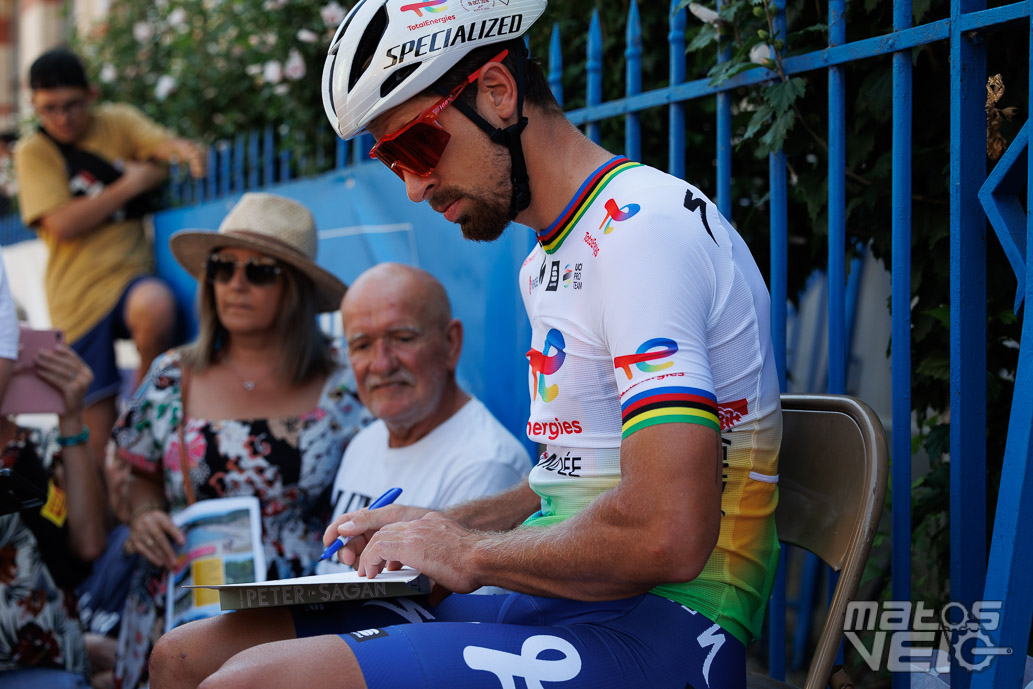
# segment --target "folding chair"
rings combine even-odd
[[[877,416],[867,404],[849,396],[825,394],[785,394],[781,396],[783,415],[783,435],[779,463],[779,501],[775,512],[779,541],[806,549],[816,555],[840,574],[807,676],[805,689],[823,689],[829,682],[834,660],[842,638],[847,605],[856,593],[880,518],[886,492],[888,455],[884,430]],[[751,689],[783,688],[791,686],[751,672],[747,682]]]

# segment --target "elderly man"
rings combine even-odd
[[[363,403],[378,420],[361,431],[349,444],[338,472],[334,488],[337,514],[359,510],[390,486],[402,486],[404,502],[436,510],[495,493],[517,484],[530,470],[530,457],[519,441],[496,420],[487,408],[458,385],[455,376],[463,339],[462,323],[452,317],[448,296],[440,282],[424,270],[386,262],[368,269],[352,284],[342,301],[341,313],[347,347]]]

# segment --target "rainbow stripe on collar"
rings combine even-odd
[[[547,228],[536,232],[538,241],[546,252],[550,254],[556,252],[587,209],[612,179],[624,171],[642,165],[622,156],[617,156],[595,170],[581,186],[557,220]]]

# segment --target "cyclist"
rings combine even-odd
[[[547,447],[527,480],[508,492],[438,513],[402,504],[344,515],[328,529],[324,540],[353,535],[339,557],[369,577],[404,563],[425,572],[439,587],[428,597],[314,609],[299,606],[235,613],[175,630],[160,643],[151,664],[156,686],[274,686],[296,681],[319,687],[592,687],[745,687],[745,645],[758,635],[778,553],[774,522],[781,417],[769,326],[769,295],[747,246],[709,200],[692,185],[595,146],[564,118],[539,68],[527,60],[521,36],[545,9],[545,0],[419,2],[366,0],[350,11],[331,45],[323,76],[323,100],[333,127],[347,139],[367,130],[377,142],[370,153],[400,175],[413,202],[427,201],[472,240],[492,240],[514,220],[537,230],[538,243],[522,266],[519,285],[532,326],[528,380],[532,403],[527,435]],[[485,585],[504,586],[510,595],[462,595]]]

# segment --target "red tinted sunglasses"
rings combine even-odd
[[[450,93],[423,111],[413,119],[396,131],[383,137],[370,149],[370,157],[380,160],[404,180],[403,171],[422,177],[429,175],[435,168],[449,141],[452,136],[435,120],[441,111],[456,100],[466,86],[476,81],[484,67],[493,62],[499,62],[507,56],[509,50],[503,50],[453,89]]]

